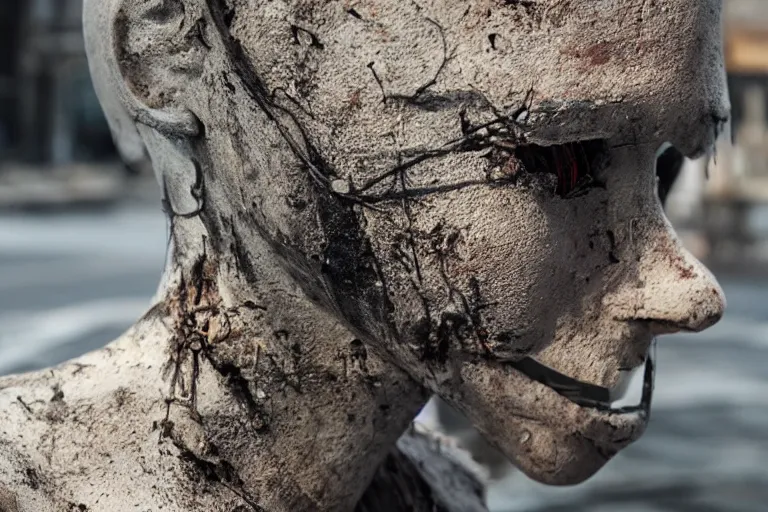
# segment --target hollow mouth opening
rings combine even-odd
[[[655,379],[654,360],[650,351],[646,357],[643,374],[640,402],[633,406],[619,406],[627,389],[628,382],[620,383],[615,390],[577,380],[545,365],[530,356],[517,361],[506,361],[505,364],[524,374],[530,379],[545,385],[560,395],[582,407],[617,412],[617,413],[643,411],[648,414],[650,407]],[[632,372],[628,372],[627,378],[631,378]]]
[[[593,188],[605,188],[604,184],[598,177],[600,173],[608,164],[607,143],[603,140],[589,140],[549,146],[542,146],[534,144],[520,145],[503,149],[500,155],[505,175],[511,178],[518,178],[525,175],[550,174],[556,178],[555,193],[562,198],[573,198],[584,194]]]

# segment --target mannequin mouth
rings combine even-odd
[[[649,351],[644,366],[642,392],[639,404],[628,406],[620,405],[629,385],[633,372],[623,372],[622,378],[617,386],[608,388],[580,381],[563,374],[529,357],[524,358],[518,361],[508,361],[507,364],[530,379],[548,387],[558,394],[583,408],[589,408],[616,414],[623,414],[640,413],[647,418],[650,412],[655,378],[655,366],[653,358]]]

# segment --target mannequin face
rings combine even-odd
[[[643,367],[654,335],[707,328],[720,318],[725,304],[721,289],[706,269],[681,247],[663,213],[656,194],[655,167],[658,149],[667,141],[691,157],[711,147],[720,124],[727,118],[719,37],[719,1],[670,0],[646,6],[645,2],[541,1],[524,3],[492,1],[406,3],[398,1],[318,2],[283,0],[232,6],[210,1],[205,45],[194,48],[208,56],[199,62],[200,88],[148,101],[157,109],[174,97],[197,115],[205,127],[208,163],[220,181],[205,184],[210,193],[236,195],[233,211],[252,210],[257,227],[242,227],[244,240],[261,236],[271,243],[288,274],[351,328],[469,416],[485,435],[534,479],[559,484],[583,481],[645,429],[647,403],[633,411],[611,411],[608,394],[625,372]],[[158,35],[191,12],[161,3],[152,16],[141,17],[142,23],[161,24]],[[154,73],[136,74],[149,91],[168,89],[169,73]],[[134,38],[135,55],[141,55],[144,38]],[[572,380],[553,385],[563,374]]]
[[[597,400],[646,362],[649,347],[656,334],[707,328],[719,319],[725,304],[722,292],[708,271],[680,246],[661,209],[656,192],[655,168],[658,149],[667,141],[691,156],[711,146],[720,122],[727,117],[719,49],[718,3],[679,0],[648,7],[641,2],[582,2],[565,10],[556,2],[535,2],[525,8],[502,2],[424,3],[419,9],[399,2],[357,2],[345,7],[332,3],[256,2],[232,12],[231,29],[267,90],[282,90],[283,104],[299,117],[331,177],[319,186],[354,211],[343,229],[330,214],[320,221],[329,248],[323,255],[323,279],[337,311],[372,342],[401,357],[401,363],[459,408],[530,476],[549,483],[574,483],[587,477],[644,430],[648,404],[623,414],[586,399],[588,394],[535,382],[555,379],[530,359],[580,382],[600,387]],[[618,27],[621,18],[636,26],[629,31]],[[350,224],[358,231],[352,242],[347,237]]]

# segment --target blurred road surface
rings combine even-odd
[[[164,216],[158,208],[140,207],[92,212],[27,215],[16,213],[0,216],[0,326],[0,374],[14,373],[52,365],[101,346],[120,335],[146,309],[157,286],[165,257],[166,227]]]
[[[726,317],[715,328],[698,335],[680,335],[658,341],[658,374],[652,420],[645,437],[621,454],[591,481],[573,488],[549,488],[535,484],[516,472],[492,489],[489,496],[495,510],[515,512],[664,512],[765,512],[768,508],[768,290],[763,279],[721,278],[730,305]],[[146,308],[158,282],[165,255],[167,229],[159,207],[127,207],[96,212],[47,215],[8,214],[0,219],[0,375],[53,365],[104,344],[121,334]]]

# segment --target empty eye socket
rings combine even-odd
[[[532,144],[516,146],[509,157],[514,163],[519,172],[531,174],[538,173],[547,173],[552,174],[557,177],[556,193],[561,197],[571,197],[580,192],[595,186],[601,186],[597,179],[599,171],[605,168],[607,160],[606,144],[600,140],[593,140],[568,143],[560,145],[542,146]]]
[[[606,168],[608,161],[605,141],[600,140],[591,140],[548,146],[541,146],[533,144],[517,146],[503,154],[506,161],[505,167],[513,169],[506,174],[518,177],[523,174],[548,173],[557,177],[556,194],[563,198],[572,197],[579,192],[595,186],[603,186],[600,180],[601,171]],[[684,155],[676,148],[669,144],[663,144],[657,152],[655,171],[658,183],[657,190],[660,201],[664,206],[671,189],[679,175],[685,160]]]

